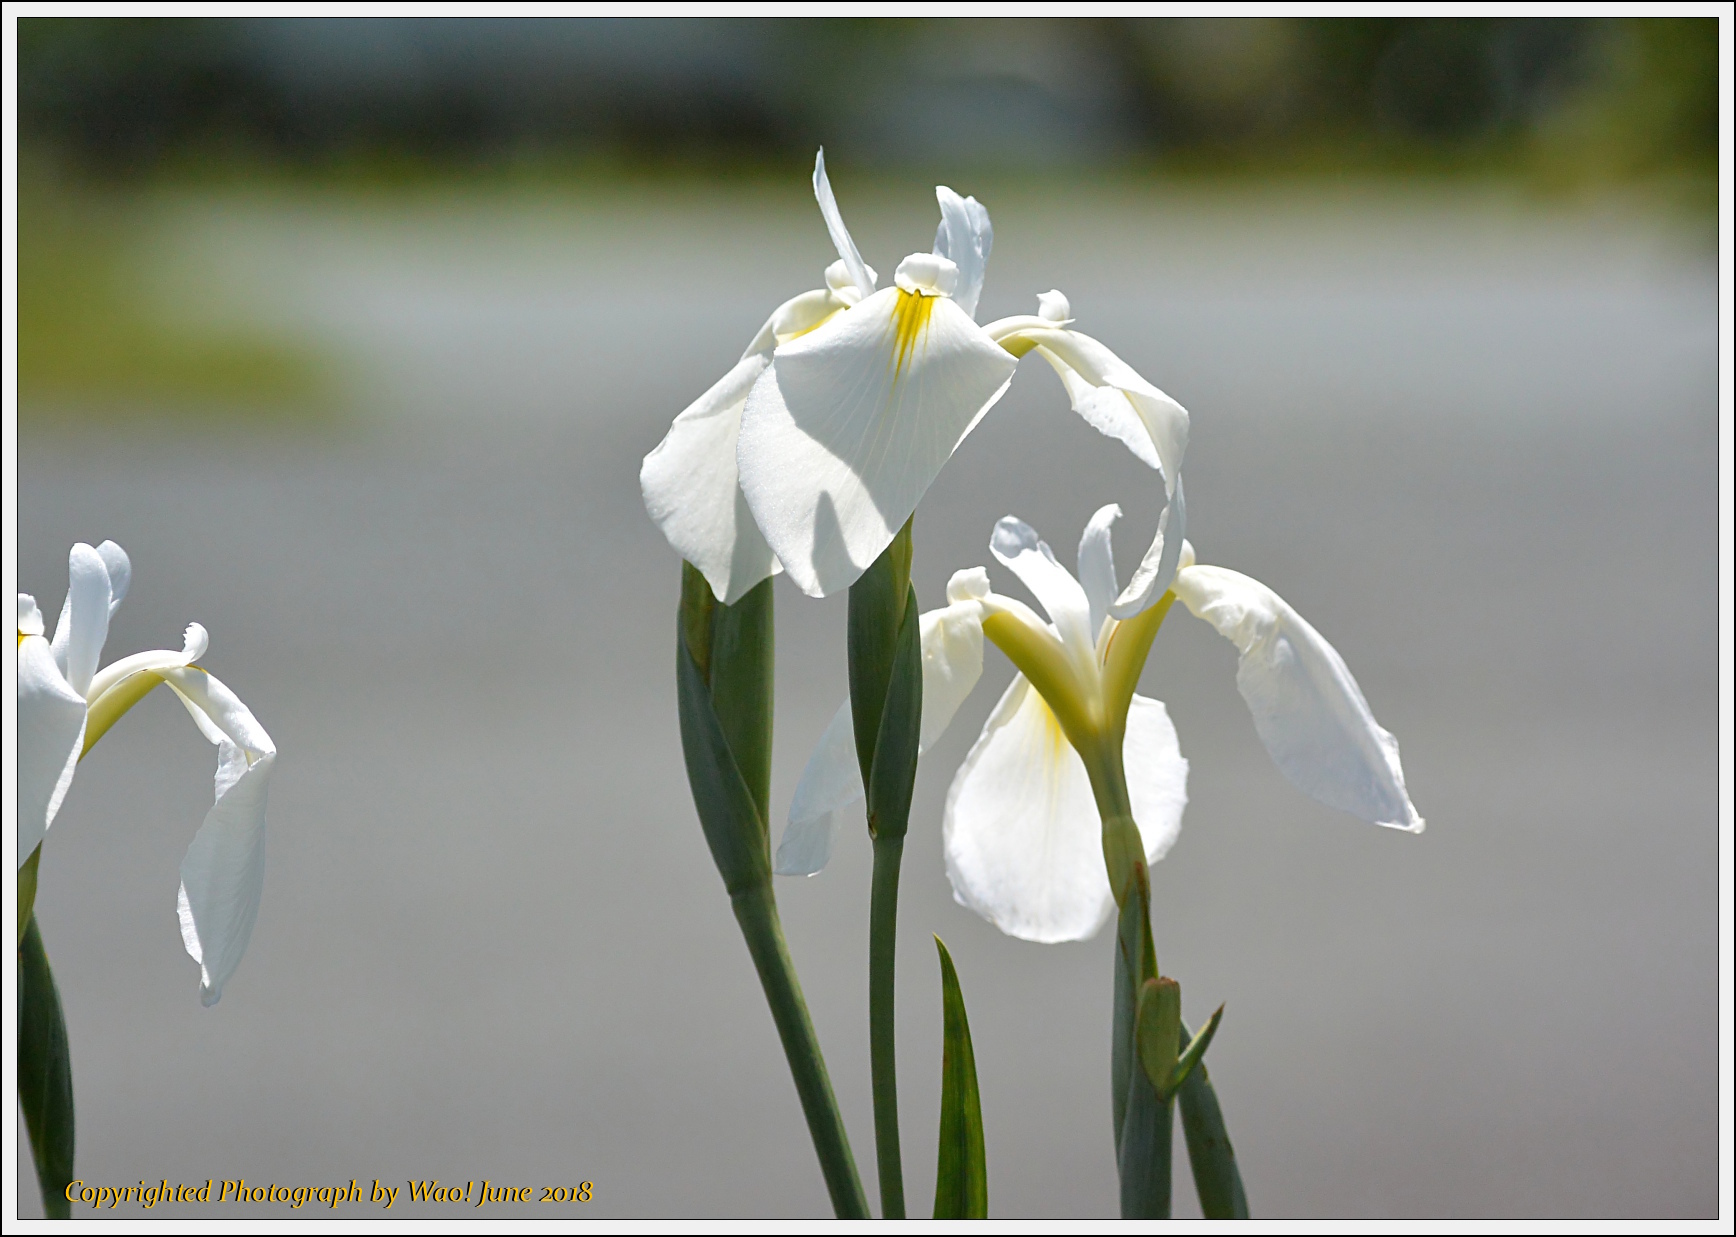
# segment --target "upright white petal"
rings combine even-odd
[[[1079,582],[1089,602],[1089,627],[1094,639],[1117,596],[1119,588],[1114,565],[1111,530],[1114,522],[1122,513],[1118,504],[1109,504],[1100,508],[1092,517],[1082,534],[1077,556]]]
[[[52,642],[54,657],[67,682],[81,695],[86,692],[95,673],[106,638],[111,610],[112,591],[107,566],[97,550],[81,541],[73,546],[69,555],[69,588]]]
[[[953,261],[959,269],[959,281],[954,296],[961,309],[974,319],[985,277],[987,261],[992,247],[993,234],[987,210],[972,197],[962,198],[947,186],[937,186],[936,193],[942,213],[942,220],[936,237],[934,252]]]
[[[1017,362],[993,342],[948,298],[888,288],[781,348],[748,396],[738,447],[741,487],[771,549],[804,593],[822,597],[846,587],[885,549],[964,436],[1005,390]]]
[[[46,834],[66,796],[82,749],[87,709],[84,697],[66,681],[43,634],[43,622],[33,597],[19,593],[17,754],[18,766],[18,863],[21,867]]]
[[[1102,850],[1100,820],[1084,765],[1041,696],[1021,674],[1011,683],[952,782],[942,822],[946,867],[956,900],[1010,935],[1039,943],[1079,940],[1093,936],[1109,916],[1113,903]]]
[[[1131,618],[1156,602],[1170,588],[1181,561],[1186,535],[1186,506],[1183,480],[1178,474],[1169,501],[1161,515],[1155,537],[1127,586],[1108,609],[1110,614],[1117,619]]]
[[[268,780],[277,753],[271,739],[243,703],[224,684],[196,666],[164,669],[163,675],[207,738],[217,743],[219,758],[215,779],[215,801],[183,859],[177,906],[184,946],[201,968],[201,1002],[214,1005],[245,951],[257,914],[264,877],[264,840]]]
[[[127,594],[130,585],[131,567],[129,558],[123,549],[112,540],[105,540],[97,546],[97,552],[102,559],[108,572],[111,593],[110,608],[111,617]]]
[[[1044,607],[1064,646],[1085,672],[1094,673],[1096,631],[1091,625],[1091,608],[1085,591],[1074,577],[1056,561],[1050,548],[1029,525],[1013,516],[1007,516],[998,521],[991,537],[990,550],[1000,562],[1014,572]]]
[[[776,558],[757,527],[738,483],[737,442],[748,392],[770,362],[768,353],[744,357],[730,372],[676,418],[664,440],[644,458],[640,478],[645,507],[672,547],[704,575],[717,598],[731,605],[762,580],[780,570]]]
[[[1173,588],[1189,609],[1234,643],[1241,653],[1236,682],[1253,715],[1257,731],[1279,769],[1298,787],[1319,801],[1376,824],[1419,833],[1425,824],[1407,796],[1396,739],[1376,723],[1361,691],[1340,655],[1298,614],[1268,587],[1240,573],[1213,566],[1186,566],[1177,573]]]
[[[943,827],[947,871],[956,899],[1011,936],[1044,943],[1088,939],[1113,915],[1113,902],[1102,851],[1101,822],[1084,765],[1044,701],[1022,675],[1014,679],[955,778],[948,796]],[[1130,800],[1149,862],[1159,861],[1178,837],[1186,795],[1187,762],[1180,755],[1174,729],[1161,702],[1134,696],[1123,750]]]
[[[813,186],[816,198],[835,248],[862,296],[866,297],[875,291],[875,278],[860,254],[844,223],[825,169],[822,146],[817,153],[813,177]]]
[[[813,875],[828,863],[839,814],[864,797],[848,696],[826,729],[804,769],[790,807],[788,823],[774,859],[774,871],[780,875]],[[980,604],[967,597],[919,616],[924,673],[920,750],[925,750],[938,740],[981,675],[983,656]]]

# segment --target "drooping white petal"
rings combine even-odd
[[[829,860],[838,814],[865,797],[848,697],[821,737],[804,770],[791,803],[788,824],[775,856],[774,871],[780,875],[810,875],[819,872]],[[941,736],[981,675],[984,654],[979,603],[966,597],[920,616],[923,680],[920,750],[926,750]]]
[[[1045,702],[1021,674],[1011,683],[949,789],[943,828],[946,866],[956,899],[1013,937],[1046,943],[1093,937],[1114,912],[1101,841],[1101,820],[1083,763]],[[1175,843],[1186,801],[1187,762],[1181,757],[1173,726],[1162,703],[1135,695],[1129,714],[1123,752],[1130,800],[1149,863],[1159,861]]]
[[[1182,406],[1142,377],[1098,340],[1073,330],[1052,329],[1022,332],[1061,376],[1075,410],[1101,432],[1125,443],[1139,459],[1162,470],[1168,488],[1172,489],[1179,474],[1188,439],[1189,417]]]
[[[947,186],[937,186],[936,193],[942,214],[942,220],[936,238],[934,252],[953,261],[959,269],[959,281],[954,296],[961,309],[974,319],[984,280],[993,237],[987,210],[972,197],[962,198]]]
[[[201,967],[201,999],[204,1006],[215,1004],[245,951],[257,916],[264,880],[264,832],[268,778],[276,757],[264,754],[247,764],[247,756],[227,741],[220,746],[219,794],[183,859],[176,907],[185,949]]]
[[[123,549],[112,540],[106,540],[97,546],[97,552],[102,559],[108,572],[111,592],[110,609],[111,616],[127,594],[130,584],[131,567],[129,558]]]
[[[1118,619],[1130,618],[1154,604],[1170,588],[1180,564],[1185,545],[1186,519],[1185,493],[1182,478],[1177,476],[1171,497],[1160,517],[1155,537],[1127,586],[1109,608],[1109,614]]]
[[[276,750],[273,741],[249,710],[226,685],[198,666],[166,667],[159,672],[175,692],[203,734],[215,744],[226,740],[242,750],[250,761],[261,755],[274,755]]]
[[[846,587],[885,549],[964,436],[1005,390],[1017,362],[982,332],[949,298],[885,289],[778,350],[772,365],[753,386],[744,411],[738,449],[741,487],[771,549],[804,593],[822,597]]]
[[[1109,918],[1113,905],[1102,849],[1100,820],[1084,765],[1041,696],[1021,674],[1008,688],[952,782],[946,802],[943,831],[947,873],[957,900],[1011,936],[1044,943],[1088,939]]]
[[[1173,588],[1189,609],[1234,643],[1241,653],[1236,682],[1253,715],[1257,731],[1279,769],[1298,787],[1319,801],[1376,824],[1419,833],[1425,824],[1407,796],[1396,739],[1376,723],[1361,691],[1342,658],[1301,616],[1268,587],[1240,573],[1213,566],[1188,566],[1177,572]]]
[[[71,783],[82,747],[87,712],[84,697],[66,681],[44,636],[41,615],[32,596],[19,594],[19,608],[17,749],[18,771],[18,863],[21,867],[42,840],[63,802]]]
[[[852,280],[864,298],[875,292],[875,277],[863,260],[844,223],[825,169],[822,146],[817,153],[813,179],[814,191],[831,239]]]
[[[1090,612],[1089,625],[1093,636],[1101,631],[1103,621],[1119,591],[1113,559],[1112,524],[1122,513],[1118,504],[1109,504],[1100,508],[1092,517],[1082,534],[1077,557],[1079,582],[1088,600]]]
[[[1140,831],[1148,863],[1157,863],[1168,853],[1179,836],[1187,795],[1188,762],[1180,753],[1176,730],[1162,702],[1135,694],[1131,699],[1123,750],[1123,763],[1134,817]]]
[[[644,506],[672,547],[704,575],[717,598],[732,605],[759,582],[779,570],[779,564],[756,525],[739,486],[736,447],[748,392],[771,361],[768,353],[745,356],[729,373],[676,418],[664,440],[643,460],[640,477]]]
[[[214,1005],[245,951],[256,918],[264,876],[264,838],[268,781],[277,754],[271,739],[243,703],[223,683],[197,667],[188,666],[161,671],[205,736],[217,744],[219,757],[215,780],[215,801],[183,859],[177,909],[185,948],[201,967],[201,1002]]]
[[[112,595],[109,574],[103,558],[95,548],[81,542],[73,546],[69,555],[69,588],[52,642],[54,657],[67,682],[81,695],[86,692],[95,673],[107,634]]]
[[[807,762],[792,800],[787,825],[774,859],[774,872],[779,875],[812,875],[822,870],[830,858],[838,814],[865,796],[854,739],[850,702],[847,696]]]
[[[990,550],[1000,562],[1014,572],[1044,607],[1064,646],[1083,668],[1095,666],[1095,630],[1091,627],[1090,606],[1085,591],[1074,577],[1058,564],[1050,548],[1029,525],[1013,516],[1007,516],[998,521],[991,537]]]

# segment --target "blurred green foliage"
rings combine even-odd
[[[20,23],[20,113],[25,140],[54,148],[98,174],[121,175],[237,159],[322,167],[383,158],[490,164],[550,154],[731,168],[807,160],[822,141],[841,163],[1008,167],[1166,165],[1215,171],[1455,168],[1517,172],[1542,166],[1550,177],[1599,180],[1716,169],[1716,19],[1706,18],[1377,18],[985,19],[662,19],[24,18]]]
[[[1656,182],[1702,216],[1716,203],[1718,69],[1714,18],[661,19],[29,18],[19,20],[19,378],[27,406],[310,407],[322,396],[322,366],[305,348],[163,312],[150,278],[149,198],[162,184],[316,182],[354,188],[471,178],[599,183],[608,178],[790,176],[824,142],[831,160],[913,176],[988,171],[1040,176],[1484,176],[1550,189]]]
[[[42,175],[20,177],[18,271],[18,376],[20,404],[27,418],[126,411],[202,415],[295,411],[298,417],[319,410],[326,386],[321,365],[312,352],[239,327],[198,326],[178,319],[153,299],[142,259],[150,248],[143,233],[147,224],[136,201],[67,188]]]

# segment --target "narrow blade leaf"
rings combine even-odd
[[[711,694],[683,638],[678,640],[677,669],[679,720],[688,777],[702,828],[718,869],[732,897],[770,877],[770,857],[765,823],[753,796],[741,774],[712,705]]]
[[[1125,1219],[1168,1219],[1170,1214],[1171,1200],[1173,1104],[1156,1090],[1143,1069],[1131,1070],[1124,1125],[1118,1151],[1121,1217]]]
[[[966,1010],[953,961],[942,940],[935,938],[941,965],[944,1026],[941,1109],[934,1217],[938,1219],[987,1218],[987,1197],[984,1137],[976,1069]]]
[[[903,621],[897,630],[897,643],[874,752],[872,775],[866,785],[871,832],[876,836],[903,838],[907,830],[920,744],[922,697],[922,662],[919,615],[914,588],[909,586]]]
[[[909,594],[909,571],[912,554],[911,521],[907,521],[900,533],[849,589],[848,632],[848,666],[851,707],[859,761],[865,787],[871,784],[875,750],[881,727],[881,719],[899,646],[898,636]]]
[[[1177,1091],[1192,1172],[1205,1217],[1209,1219],[1249,1219],[1248,1203],[1233,1148],[1227,1134],[1219,1101],[1205,1065],[1201,1062],[1195,1065]]]
[[[1222,1016],[1224,1007],[1220,1005],[1202,1029],[1192,1040],[1178,1058],[1168,1089],[1172,1094],[1183,1084],[1190,1073],[1199,1063],[1215,1035]]]
[[[36,922],[32,915],[18,949],[20,990],[18,1088],[46,1215],[52,1219],[67,1219],[71,1210],[65,1192],[73,1177],[75,1130],[69,1048],[60,1000]]]

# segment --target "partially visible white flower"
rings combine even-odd
[[[266,792],[276,746],[248,709],[225,685],[194,663],[209,647],[206,630],[195,622],[186,629],[183,649],[140,652],[97,671],[110,617],[128,590],[131,564],[119,546],[109,540],[96,548],[78,542],[69,555],[69,589],[51,642],[44,638],[42,617],[33,596],[19,593],[19,789],[18,860],[21,867],[38,847],[61,808],[79,760],[116,720],[159,683],[168,683],[204,735],[219,748],[214,803],[183,859],[177,905],[184,946],[201,968],[202,1002],[214,1005],[245,950],[256,917],[263,881]]]
[[[826,596],[851,585],[890,543],[955,450],[1008,388],[1020,357],[1036,349],[1061,376],[1074,409],[1098,430],[1120,441],[1165,478],[1168,544],[1179,546],[1180,470],[1189,428],[1186,411],[1093,338],[1070,329],[1070,305],[1058,290],[1039,296],[1039,312],[978,326],[975,317],[994,238],[988,211],[974,199],[937,185],[941,219],[932,252],[908,254],[895,271],[895,286],[880,290],[844,222],[825,171],[823,151],[816,157],[813,190],[839,259],[826,273],[827,287],[793,298],[773,314],[733,369],[681,414],[641,468],[641,486],[647,509],[673,547],[704,574],[716,595],[729,605],[769,575],[783,569],[810,596]],[[1162,561],[1155,548],[1113,607],[1117,617],[1129,617],[1162,596],[1175,563]]]
[[[826,596],[852,584],[890,543],[951,454],[1010,383],[1017,361],[973,321],[993,240],[987,209],[941,185],[936,191],[943,216],[933,252],[907,255],[895,271],[895,286],[879,291],[844,224],[825,174],[822,151],[814,172],[815,193],[841,260],[863,298],[809,332],[780,345],[748,394],[737,449],[741,488],[769,545],[797,585],[811,596]]]
[[[1282,773],[1316,800],[1385,826],[1419,833],[1424,826],[1405,789],[1397,743],[1375,720],[1343,659],[1307,622],[1267,587],[1230,570],[1196,564],[1191,545],[1156,545],[1156,554],[1175,562],[1172,584],[1154,604],[1123,620],[1112,613],[1119,593],[1110,540],[1118,506],[1096,511],[1081,539],[1076,579],[1027,525],[1010,515],[996,524],[990,550],[1037,598],[1048,620],[1017,599],[994,593],[982,568],[957,572],[948,586],[949,606],[924,616],[924,746],[934,743],[981,672],[980,628],[1020,669],[948,789],[943,828],[947,870],[957,899],[1012,936],[1047,942],[1088,938],[1108,922],[1113,903],[1101,803],[1117,801],[1137,825],[1137,845],[1149,865],[1163,858],[1178,837],[1186,798],[1186,765],[1164,705],[1135,693],[1152,638],[1176,598],[1234,642],[1242,654],[1236,680],[1262,740]],[[780,873],[816,872],[830,854],[831,815],[862,795],[846,702],[810,759],[797,791],[776,867]],[[933,682],[941,692],[931,725],[927,696]]]

